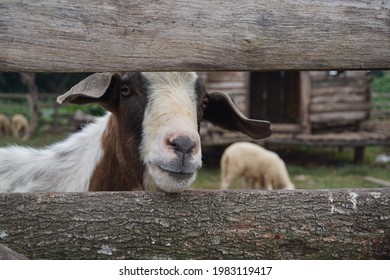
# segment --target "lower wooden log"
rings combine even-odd
[[[24,256],[16,252],[4,245],[0,244],[0,260],[26,260],[28,259]]]
[[[390,189],[355,189],[348,190],[245,191],[187,191],[180,194],[137,192],[105,193],[50,193],[0,194],[0,242],[31,259],[386,259],[390,258]]]

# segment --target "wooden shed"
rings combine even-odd
[[[356,152],[356,160],[362,160],[364,147],[368,145],[390,143],[390,136],[366,131],[364,125],[370,118],[371,107],[370,98],[371,94],[370,87],[371,78],[369,72],[365,71],[305,71],[279,72],[219,72],[201,73],[209,91],[223,91],[229,94],[242,113],[251,118],[269,120],[272,124],[273,135],[264,141],[268,143],[295,145],[299,144],[315,146],[339,146],[354,147]],[[203,124],[201,131],[202,142],[206,145],[222,145],[249,139],[238,133],[226,131],[209,124]]]

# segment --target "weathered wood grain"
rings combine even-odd
[[[19,1],[5,0],[0,5],[0,71],[24,71],[79,72],[145,70],[152,71],[181,70],[270,70],[339,69],[390,69],[390,6],[388,1],[376,0],[303,0],[281,1],[256,0],[244,1],[204,0],[157,1],[151,0],[123,1],[105,0],[61,1],[49,0],[37,1],[23,0]]]
[[[284,191],[189,191],[179,194],[136,192],[108,193],[54,193],[0,194],[0,242],[31,259],[300,259],[382,259],[390,257],[390,189],[357,190],[326,190],[314,191],[306,190]]]
[[[348,124],[348,123],[360,121],[368,119],[369,114],[367,110],[362,110],[358,111],[333,111],[315,112],[311,112],[310,117],[310,122],[313,123],[344,123]]]
[[[0,260],[25,260],[28,259],[24,256],[1,244],[0,245]]]
[[[371,105],[367,103],[349,103],[351,104],[345,103],[335,103],[337,104],[331,103],[324,103],[322,104],[314,104],[310,105],[310,111],[311,113],[322,112],[339,112],[360,111],[365,111],[369,114],[371,107]]]
[[[291,145],[299,145],[319,147],[353,147],[355,148],[364,146],[375,145],[390,145],[390,140],[388,136],[384,133],[367,132],[363,131],[364,132],[354,132],[332,133],[304,134],[293,135],[285,134],[274,134],[269,138],[267,139],[267,143],[274,144],[282,144],[286,146]]]
[[[390,182],[388,181],[373,177],[369,176],[365,176],[364,179],[365,181],[377,184],[384,187],[389,188],[390,188]]]

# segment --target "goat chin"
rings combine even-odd
[[[149,163],[147,166],[147,173],[144,180],[144,185],[147,190],[162,190],[168,192],[181,192],[186,189],[196,180],[197,172],[188,173],[176,172],[171,171],[164,169],[159,166],[155,164]]]

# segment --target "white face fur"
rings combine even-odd
[[[169,192],[178,192],[188,187],[195,180],[197,171],[202,166],[200,139],[197,124],[197,97],[195,91],[195,84],[198,76],[194,73],[183,73],[175,72],[173,73],[142,73],[148,82],[148,100],[144,115],[143,124],[143,135],[140,149],[141,157],[146,167],[145,182],[157,184],[163,190]],[[185,149],[178,152],[177,143],[180,143]]]

